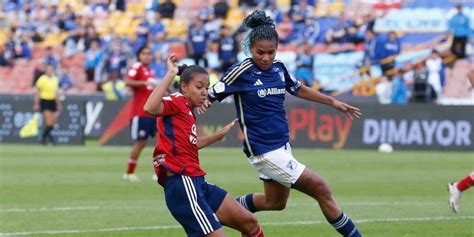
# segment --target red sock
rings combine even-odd
[[[253,234],[247,235],[242,233],[242,237],[264,237],[264,234],[260,227],[258,227],[258,228]]]
[[[470,175],[467,176],[460,181],[457,185],[458,190],[462,192],[469,188],[470,186],[474,186],[474,172],[471,172]]]
[[[135,160],[130,159],[128,165],[127,174],[131,174],[134,173],[134,170],[136,166],[137,161]]]

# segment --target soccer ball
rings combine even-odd
[[[386,143],[383,143],[379,145],[378,150],[379,152],[384,153],[389,153],[393,152],[393,148],[390,144]]]

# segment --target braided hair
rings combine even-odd
[[[274,41],[278,44],[278,35],[275,29],[275,25],[272,19],[268,16],[266,16],[265,12],[261,10],[257,10],[245,18],[243,23],[247,28],[251,29],[250,33],[245,37],[241,44],[245,54],[249,57],[251,56],[250,47],[252,45],[257,41],[264,40]]]

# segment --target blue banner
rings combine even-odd
[[[456,13],[455,9],[448,10],[440,8],[423,8],[409,9],[398,9],[390,10],[383,18],[377,18],[374,29],[378,32],[396,31],[399,32],[418,32],[431,33],[436,32],[438,33],[447,32],[448,28],[448,23],[452,16]],[[474,30],[474,8],[464,8],[463,13],[470,18],[470,26],[471,30]]]

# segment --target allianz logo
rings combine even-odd
[[[265,88],[263,89],[259,89],[257,92],[258,96],[262,98],[263,98],[269,95],[276,95],[285,94],[286,92],[285,88]]]

